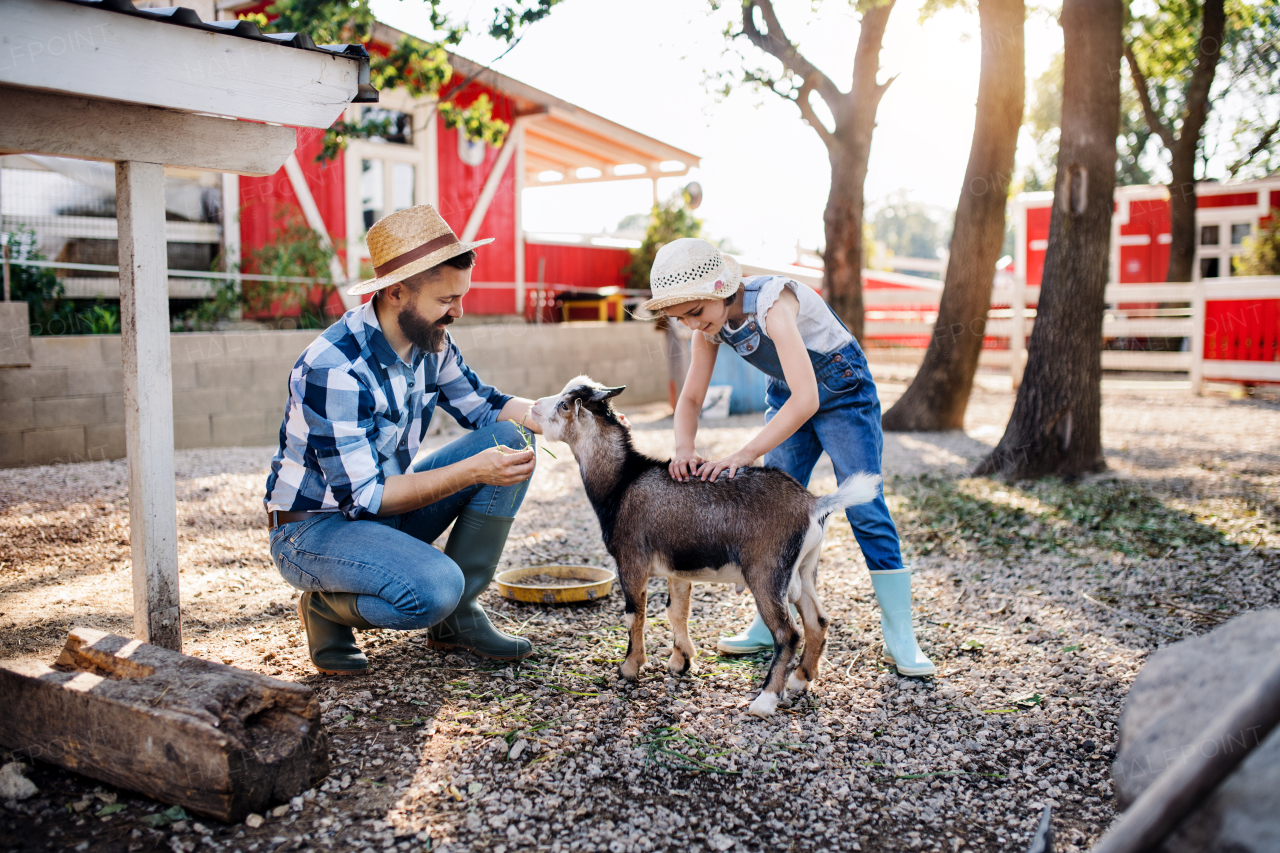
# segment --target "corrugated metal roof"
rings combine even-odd
[[[362,44],[317,45],[307,33],[264,33],[251,21],[243,20],[206,22],[193,10],[187,7],[137,8],[131,0],[61,0],[69,3],[143,18],[165,23],[304,50],[316,51],[339,55],[360,60],[358,95],[353,99],[353,103],[377,103],[379,92],[369,83],[369,54]]]

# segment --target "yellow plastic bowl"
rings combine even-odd
[[[596,567],[569,565],[548,565],[509,570],[499,573],[496,577],[500,593],[507,599],[528,603],[563,604],[596,600],[609,595],[616,576],[612,571]],[[522,579],[538,575],[548,575],[553,577],[582,581],[577,584],[552,586],[521,583]]]

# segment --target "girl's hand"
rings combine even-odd
[[[728,478],[733,478],[739,468],[749,467],[756,459],[747,450],[740,450],[715,462],[705,461],[696,473],[704,481],[715,482],[718,476],[723,472],[728,471]]]
[[[677,450],[676,455],[669,464],[669,471],[671,478],[684,483],[688,478],[697,476],[698,469],[707,461],[693,450],[683,451]]]

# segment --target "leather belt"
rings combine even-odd
[[[291,523],[304,520],[314,516],[330,514],[323,512],[301,511],[296,512],[292,511],[285,511],[273,510],[268,512],[268,530],[272,530],[283,524]]]

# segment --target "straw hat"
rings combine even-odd
[[[710,242],[695,238],[680,238],[669,243],[658,249],[650,274],[651,291],[654,298],[642,304],[645,309],[655,311],[673,305],[694,300],[724,299],[736,293],[741,283],[742,271],[737,261],[731,257],[723,254]]]
[[[376,277],[353,286],[346,292],[350,295],[370,293],[399,282],[480,246],[493,242],[493,238],[470,242],[461,242],[435,208],[430,204],[411,207],[391,214],[381,219],[369,229],[366,238]]]

